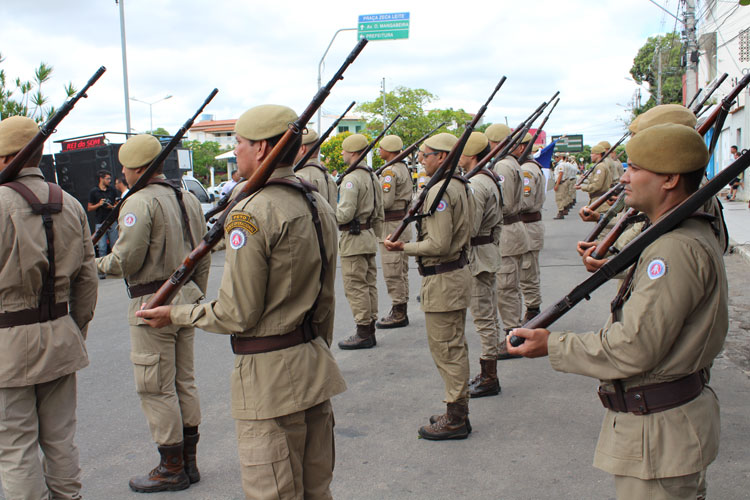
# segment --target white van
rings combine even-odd
[[[195,178],[189,175],[184,175],[181,179],[182,187],[189,191],[197,197],[201,204],[202,208],[204,214],[214,208],[215,196],[212,194],[209,195],[204,186]]]

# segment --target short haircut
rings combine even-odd
[[[98,171],[98,178],[101,179],[105,178],[108,176],[112,176],[111,172],[105,169],[102,169]]]
[[[281,165],[293,165],[298,151],[301,146],[302,139],[301,135],[297,135],[292,141],[291,146],[283,157],[280,158],[279,163]],[[273,148],[280,141],[284,134],[283,133],[267,139],[262,139],[267,141],[270,147]],[[248,139],[251,144],[262,141],[260,140],[250,140]]]
[[[680,174],[684,181],[685,190],[689,195],[694,193],[699,189],[705,173],[705,168],[701,168],[692,172],[689,172],[684,174]]]

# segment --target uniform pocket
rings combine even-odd
[[[498,285],[500,289],[506,289],[515,288],[515,281],[514,277],[515,273],[515,264],[502,264],[499,270],[498,281]]]
[[[296,498],[294,480],[286,436],[282,433],[259,436],[239,436],[239,456],[242,469],[242,479],[244,492],[252,498],[285,499]]]
[[[599,446],[599,451],[604,453],[609,456],[621,459],[642,460],[644,453],[644,417],[625,413],[608,412],[605,418],[604,426]]]
[[[137,394],[152,394],[159,393],[161,388],[160,371],[159,369],[160,353],[141,353],[131,352],[131,360],[134,366],[134,371]]]

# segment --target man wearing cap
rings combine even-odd
[[[621,164],[616,159],[617,155],[614,150],[603,159],[602,165],[606,165],[610,170],[610,187],[618,183],[622,168]],[[605,153],[611,149],[611,145],[608,141],[604,140],[597,143],[604,148]]]
[[[576,196],[577,191],[575,185],[577,181],[577,177],[579,173],[578,167],[575,161],[575,157],[571,155],[568,160],[566,171],[566,177],[568,180],[567,189],[568,187],[568,200],[567,209],[570,210],[577,203]]]
[[[481,347],[480,362],[480,373],[469,382],[469,393],[472,398],[497,395],[501,390],[497,375],[497,361],[499,342],[499,324],[497,306],[497,292],[496,275],[500,268],[501,260],[500,242],[502,227],[502,197],[501,188],[495,173],[485,166],[470,180],[470,190],[474,206],[473,224],[471,233],[469,257],[469,267],[472,277],[470,306],[476,330],[480,337]],[[480,132],[472,132],[459,159],[459,166],[466,172],[472,171],[480,160],[489,154],[490,148],[486,135]]]
[[[392,304],[390,313],[375,324],[379,328],[394,328],[407,326],[409,322],[407,314],[407,304],[409,296],[408,263],[408,256],[402,252],[387,252],[383,246],[381,238],[381,262],[384,279]],[[413,189],[409,171],[404,162],[397,162],[383,170],[380,177],[384,210],[384,236],[393,233],[405,216],[412,199]],[[387,163],[396,157],[403,148],[403,143],[401,138],[395,135],[386,135],[380,142],[380,156]],[[409,224],[400,236],[399,241],[407,242],[411,241],[411,228]]]
[[[517,329],[513,333],[527,339],[523,345],[510,351],[530,357],[549,355],[552,367],[558,371],[581,374],[600,379],[599,397],[607,409],[601,429],[594,460],[595,466],[614,475],[617,498],[697,498],[700,474],[717,456],[719,441],[719,405],[713,390],[706,385],[713,360],[721,350],[728,327],[727,283],[722,254],[709,221],[696,213],[645,248],[620,289],[626,293],[613,306],[613,314],[600,332],[583,334],[553,333],[543,329]],[[646,214],[651,221],[658,221],[698,189],[709,157],[703,138],[689,126],[667,123],[642,130],[626,144],[630,165],[620,181],[625,185],[626,203]]]
[[[523,193],[523,176],[515,155],[521,155],[524,147],[518,147],[512,152],[499,161],[494,161],[491,167],[497,175],[502,188],[503,200],[503,229],[501,237],[501,265],[497,276],[498,298],[498,308],[505,330],[521,325],[522,305],[522,297],[520,287],[521,256],[529,250],[529,239],[519,215]],[[510,128],[503,124],[493,124],[485,131],[492,149],[512,132]],[[502,341],[497,359],[501,360],[509,358]]]
[[[76,371],[89,365],[84,343],[97,300],[97,277],[88,222],[83,208],[77,200],[54,184],[47,184],[39,167],[42,154],[41,148],[27,160],[16,177],[0,187],[0,373],[0,477],[5,498],[80,498],[81,482],[78,451],[74,441],[76,426]],[[31,118],[14,116],[0,121],[0,171],[4,170],[40,130]]]
[[[330,398],[344,391],[345,384],[328,346],[333,335],[336,259],[336,220],[333,210],[319,193],[310,190],[295,177],[292,166],[299,145],[297,141],[281,159],[263,189],[237,203],[226,219],[225,230],[228,242],[223,275],[217,299],[202,305],[163,306],[137,313],[156,326],[170,323],[195,326],[204,330],[231,335],[232,350],[236,354],[231,379],[231,412],[236,424],[243,490],[247,498],[294,498],[331,499],[330,485],[334,463],[333,414]],[[298,119],[296,113],[286,106],[261,105],[244,112],[236,122],[238,168],[243,177],[250,178],[266,160],[291,123]]]
[[[350,305],[356,326],[356,332],[338,344],[341,349],[354,349],[371,348],[376,345],[375,326],[378,311],[375,256],[377,251],[378,238],[382,238],[384,215],[382,189],[375,175],[362,158],[351,172],[343,176],[339,186],[339,199],[336,214],[340,232],[339,249],[345,294]],[[342,154],[344,162],[351,167],[368,145],[366,137],[361,134],[354,134],[345,138],[342,144]]]
[[[319,148],[317,148],[307,162],[294,172],[296,175],[314,185],[331,207],[335,209],[337,202],[337,188],[334,180],[325,167],[320,164],[318,160],[319,156]],[[318,139],[317,133],[311,129],[305,129],[302,136],[302,144],[295,159],[295,164],[304,156],[309,152],[310,148],[314,147]]]
[[[441,200],[436,199],[444,180],[435,184],[429,191],[421,213],[428,213],[437,200],[434,214],[417,220],[417,242],[383,241],[388,251],[403,251],[407,254],[416,256],[420,274],[423,278],[420,292],[422,309],[425,313],[425,323],[430,351],[445,386],[446,414],[431,416],[430,424],[419,428],[419,436],[431,440],[460,439],[466,438],[471,428],[468,420],[469,400],[468,385],[469,373],[468,349],[464,333],[465,329],[466,309],[469,305],[471,274],[467,264],[474,209],[473,200],[468,193],[468,186],[463,178],[455,177],[450,180]],[[424,166],[428,175],[432,176],[458,141],[451,133],[439,133],[425,140]]]
[[[96,259],[99,272],[125,279],[129,297],[128,318],[131,337],[131,359],[134,370],[136,389],[154,441],[161,457],[159,465],[147,475],[132,478],[128,484],[136,492],[150,492],[180,490],[201,479],[195,460],[201,414],[194,372],[193,352],[194,328],[174,326],[153,329],[135,315],[142,303],[147,302],[201,239],[207,229],[199,201],[192,194],[166,179],[159,166],[144,188],[130,194],[120,209],[119,218],[120,235],[110,255]],[[161,151],[161,145],[155,137],[145,134],[132,137],[120,148],[118,155],[127,182],[132,187]],[[192,278],[171,301],[176,304],[196,304],[204,297],[211,260],[205,259],[198,263]]]
[[[557,215],[552,218],[558,220],[564,218],[568,211],[568,206],[570,202],[568,186],[568,166],[565,155],[561,155],[554,169],[554,175],[555,183],[553,189],[555,192],[555,199],[558,210]]]
[[[607,191],[608,191],[611,185],[611,170],[605,161],[594,167],[595,171],[591,174],[581,186],[577,186],[577,188],[589,193],[590,199],[588,204],[591,204]],[[606,150],[600,143],[591,148],[591,160],[592,164],[596,164],[602,157]],[[598,211],[603,214],[607,209],[604,203]]]

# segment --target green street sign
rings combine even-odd
[[[365,15],[360,15],[358,21],[358,39],[365,38],[369,40],[385,40],[408,39],[410,17],[409,12],[404,13],[396,13]]]
[[[552,141],[559,140],[555,146],[555,152],[579,152],[583,151],[583,135],[579,134],[574,134],[572,135],[558,136],[552,135]]]

